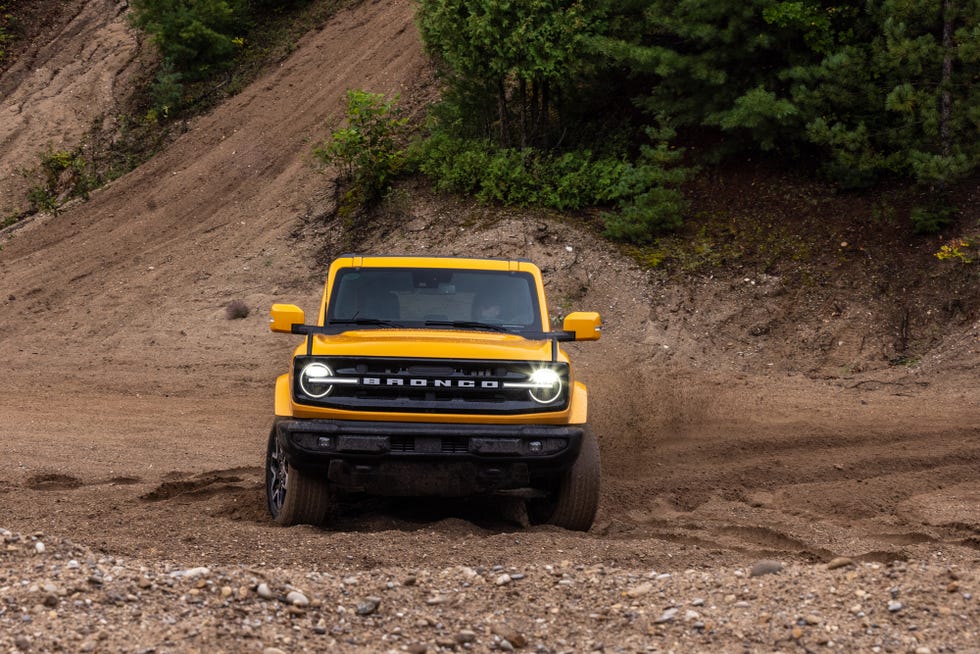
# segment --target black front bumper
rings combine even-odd
[[[572,466],[581,448],[583,426],[561,425],[501,425],[276,419],[276,436],[290,466],[309,474],[324,477],[334,486],[345,490],[392,496],[434,495],[441,496],[458,496],[539,486],[553,479]]]

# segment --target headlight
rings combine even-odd
[[[328,395],[332,391],[333,374],[332,370],[325,364],[318,362],[312,362],[305,366],[302,370],[299,377],[299,386],[303,393],[312,398],[322,398]]]
[[[548,404],[553,402],[561,396],[562,390],[562,383],[561,376],[554,369],[548,368],[539,368],[532,373],[529,379],[529,396],[536,402],[542,404]]]

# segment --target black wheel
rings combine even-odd
[[[531,522],[537,524],[551,524],[575,531],[587,531],[593,524],[598,508],[600,492],[600,456],[597,440],[586,426],[580,452],[575,464],[548,488],[546,497],[528,501],[528,511]]]
[[[274,424],[269,437],[266,461],[266,492],[268,509],[274,521],[283,526],[302,524],[320,525],[325,521],[331,505],[329,488],[326,482],[309,476],[289,467],[285,455],[276,438],[276,429]]]

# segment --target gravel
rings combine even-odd
[[[40,533],[25,535],[0,529],[0,651],[21,652],[94,651],[148,653],[205,651],[304,652],[311,651],[394,652],[507,651],[550,652],[768,651],[979,652],[980,614],[974,597],[977,580],[976,561],[953,561],[937,551],[928,561],[854,562],[831,570],[826,563],[784,562],[778,570],[753,578],[754,561],[741,568],[685,569],[668,573],[595,564],[586,566],[561,560],[521,567],[508,560],[507,573],[474,565],[415,568],[305,570],[249,567],[226,562],[150,562],[117,557]]]

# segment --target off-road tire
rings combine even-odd
[[[574,464],[557,482],[547,497],[530,501],[528,507],[529,516],[532,523],[544,523],[559,526],[569,530],[586,531],[592,526],[598,509],[600,493],[600,455],[597,441],[589,428],[585,427],[579,456]]]
[[[331,493],[327,483],[288,466],[283,453],[276,439],[276,429],[274,424],[269,439],[266,461],[266,484],[267,506],[274,521],[279,525],[288,526],[299,524],[321,525],[326,519],[331,507]]]

